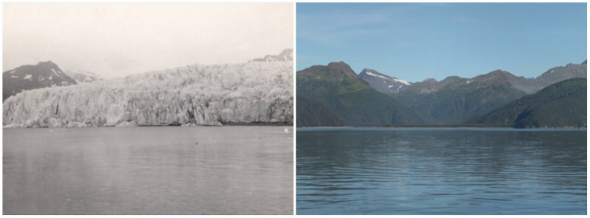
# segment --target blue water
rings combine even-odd
[[[291,127],[259,127],[238,126],[234,127],[161,127],[34,129],[3,129],[3,214],[293,214],[293,134]]]
[[[586,131],[525,130],[503,129],[429,129],[351,128],[326,128],[322,129],[301,129],[297,131],[297,162],[296,167],[297,191],[297,214],[586,214],[587,194]]]

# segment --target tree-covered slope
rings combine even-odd
[[[511,126],[517,128],[562,128],[566,127],[579,128],[585,128],[587,124],[587,104],[587,82],[585,78],[578,78],[563,81],[549,86],[534,94],[526,96],[503,105],[484,115],[472,118],[465,123],[470,124],[478,124],[484,126]]]
[[[407,106],[429,124],[456,124],[461,123],[474,116],[485,114],[496,107],[505,103],[519,98],[531,92],[532,82],[523,77],[517,77],[507,72],[498,70],[470,79],[455,77],[448,77],[444,80],[439,82],[432,80],[427,80],[423,82],[415,83],[405,90],[391,95],[401,103]]]
[[[422,121],[406,107],[397,102],[387,95],[375,90],[366,82],[361,79],[348,65],[343,62],[331,63],[327,66],[313,66],[304,70],[297,72],[297,96],[317,101],[326,107],[344,121],[345,125],[358,126],[410,125],[422,123]],[[297,119],[308,120],[301,122],[310,123],[314,123],[312,114],[307,114],[302,112],[297,113]]]
[[[297,100],[296,115],[297,113],[297,127],[320,126],[344,126],[345,124],[344,120],[327,107],[320,102],[302,97],[298,97]]]

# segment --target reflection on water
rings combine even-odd
[[[529,131],[478,129],[372,129],[368,128],[325,131],[297,131],[297,214],[586,214],[586,131]]]
[[[3,168],[3,208],[5,214],[293,214],[293,161],[292,132],[284,133],[285,127],[243,127],[196,127],[192,128],[166,127],[49,129],[4,129]]]

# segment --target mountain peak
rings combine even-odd
[[[262,58],[259,58],[253,59],[247,62],[280,62],[293,61],[293,49],[287,48],[277,55],[267,55]]]
[[[396,78],[392,77],[389,76],[378,72],[378,71],[367,68],[366,68],[358,75],[362,78],[364,78],[368,76],[373,77],[375,77],[387,80],[396,80]]]
[[[47,61],[45,62],[40,62],[35,65],[23,65],[3,73],[3,101],[9,97],[17,94],[23,91],[27,90],[58,86],[65,86],[77,84],[75,80],[65,74],[56,64],[51,61]]]
[[[354,78],[358,76],[356,74],[349,65],[342,61],[339,62],[332,62],[328,64],[328,68],[338,70],[342,73],[351,78]]]
[[[363,72],[377,72],[378,74],[378,72],[372,69],[368,68],[364,68],[362,72],[361,70],[361,74]]]
[[[59,68],[58,65],[53,62],[49,60],[45,62],[41,62],[37,63],[37,66],[42,67],[55,68]]]
[[[504,71],[500,69],[487,73],[489,74],[480,75],[483,77],[492,78],[500,77],[499,78],[515,77],[517,76],[515,76],[509,72],[508,71]]]
[[[393,78],[387,75],[382,74],[375,70],[369,68],[368,68],[363,69],[360,74],[359,72],[359,75],[364,74],[365,74],[373,76],[382,77],[382,78],[385,77],[385,79],[393,79]]]
[[[345,71],[353,71],[349,65],[342,61],[338,62],[332,62],[328,64],[329,69],[330,68],[337,69]]]
[[[329,67],[344,66],[348,68],[350,68],[350,66],[346,63],[342,61],[338,61],[340,62],[330,62],[328,65]]]
[[[279,55],[280,56],[284,56],[282,57],[287,56],[294,54],[293,53],[293,49],[289,48],[287,48],[283,50]]]
[[[506,71],[504,71],[500,69],[496,69],[498,70],[495,70],[487,74],[497,75],[495,74],[510,74]]]
[[[375,89],[382,92],[387,93],[396,93],[404,90],[413,84],[410,82],[383,74],[369,68],[365,68],[359,75],[359,77],[367,82]]]
[[[580,64],[582,65],[587,65],[587,60],[585,60],[585,61]]]

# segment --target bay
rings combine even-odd
[[[583,130],[519,130],[513,129],[447,128],[319,128],[297,130],[297,164],[296,168],[297,190],[297,214],[586,214],[587,196],[586,186],[587,182],[587,132]]]
[[[245,126],[224,127],[137,127],[115,128],[81,128],[3,129],[3,214],[293,214],[293,135],[291,127]]]

